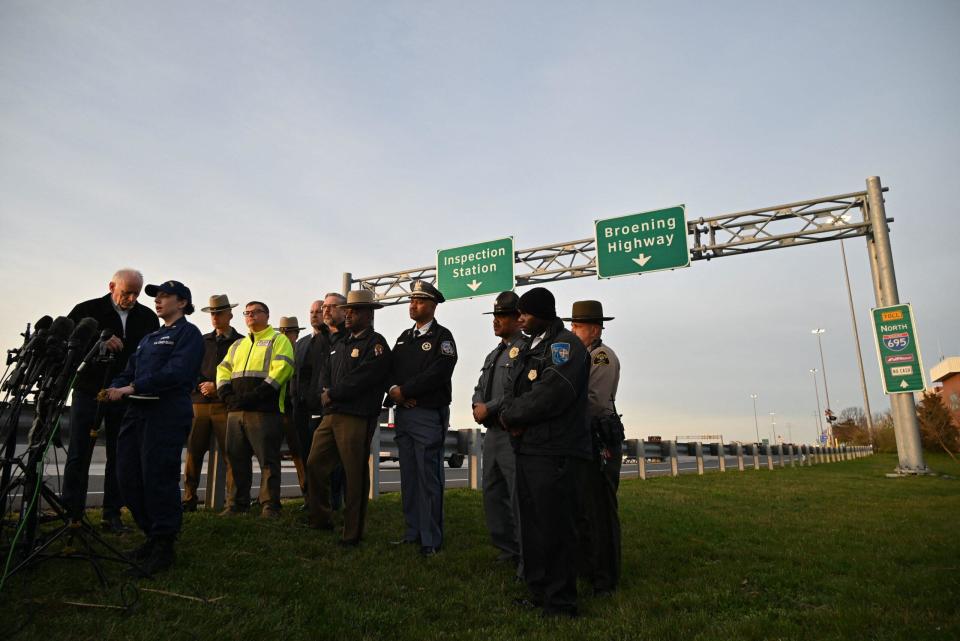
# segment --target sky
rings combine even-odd
[[[268,302],[273,316],[296,315],[305,325],[310,301],[340,288],[344,271],[358,277],[434,264],[437,250],[512,235],[517,249],[591,237],[594,220],[684,204],[690,219],[863,190],[868,175],[884,183],[900,299],[913,304],[925,368],[960,352],[956,274],[960,217],[954,187],[960,166],[960,4],[953,2],[309,2],[37,2],[6,0],[0,4],[0,275],[0,348],[18,347],[26,322],[67,313],[77,302],[105,294],[111,273],[127,265],[142,270],[148,282],[181,279],[201,303],[214,293]],[[726,441],[778,436],[809,443],[816,434],[813,368],[823,369],[812,328],[820,327],[832,409],[863,405],[838,242],[694,262],[689,268],[610,280],[583,278],[550,284],[563,317],[575,300],[599,299],[610,317],[603,337],[623,363],[618,405],[630,437],[722,434]],[[473,427],[469,401],[485,354],[497,344],[490,325],[492,296],[441,304],[437,319],[452,330],[459,346],[451,427]],[[875,413],[890,409],[881,384],[868,312],[875,306],[864,238],[845,243],[870,400]],[[391,343],[411,323],[404,305],[378,311],[376,327]],[[207,332],[210,318],[198,312],[189,318]]]

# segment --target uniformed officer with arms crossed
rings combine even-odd
[[[281,474],[280,449],[283,435],[282,416],[285,409],[286,384],[293,372],[293,348],[288,339],[269,325],[269,309],[264,302],[252,301],[246,305],[243,314],[250,333],[232,345],[217,370],[217,391],[228,409],[227,430],[227,453],[234,475],[234,491],[228,496],[224,516],[248,511],[252,478],[251,456],[256,455],[261,471],[260,501],[262,518],[279,518]]]
[[[187,445],[187,452],[184,471],[183,509],[190,512],[196,511],[198,501],[197,492],[203,459],[210,447],[212,435],[216,438],[221,457],[226,458],[226,433],[227,411],[216,390],[216,369],[225,356],[231,344],[243,337],[230,325],[233,318],[232,309],[238,304],[231,304],[226,294],[209,296],[209,305],[200,310],[210,314],[213,331],[203,336],[205,350],[197,383],[192,393],[194,417]],[[228,493],[233,484],[232,471],[227,462],[226,469],[226,487]]]
[[[500,413],[501,424],[513,435],[517,466],[517,480],[524,575],[531,597],[516,602],[526,607],[541,607],[546,615],[577,616],[576,560],[577,550],[577,470],[582,461],[589,459],[591,446],[586,417],[589,361],[586,351],[579,339],[565,328],[556,314],[554,297],[547,289],[539,287],[527,291],[519,300],[520,319],[530,344],[520,353],[513,394],[505,397]]]
[[[294,348],[294,369],[287,387],[283,427],[289,453],[297,474],[299,486],[302,494],[305,494],[306,484],[306,476],[305,463],[309,450],[309,443],[302,443],[295,421],[296,407],[298,392],[298,379],[297,375],[299,363],[296,358],[299,334],[304,328],[299,326],[297,316],[282,316],[279,321],[277,330],[286,337]]]
[[[619,359],[612,349],[602,342],[603,323],[614,318],[604,316],[602,304],[598,301],[588,300],[574,302],[571,317],[562,320],[571,321],[571,331],[578,336],[590,354],[590,371],[588,389],[588,413],[593,443],[592,459],[582,466],[579,486],[582,492],[579,524],[580,546],[580,575],[590,581],[596,594],[610,594],[616,589],[620,578],[621,554],[621,539],[617,497],[622,459],[623,426],[616,412],[615,401],[620,374]]]
[[[456,346],[451,332],[434,320],[436,306],[445,300],[441,292],[427,282],[415,280],[410,297],[409,313],[416,326],[401,333],[394,347],[387,404],[395,404],[396,439],[400,460],[402,505],[405,522],[404,536],[396,543],[420,544],[420,554],[429,557],[439,551],[443,541],[444,442],[449,423],[449,407],[452,396],[451,378],[457,359]]]
[[[382,304],[375,302],[372,290],[349,291],[346,303],[342,307],[346,310],[345,325],[347,336],[333,347],[321,378],[328,385],[320,391],[325,414],[314,434],[307,465],[308,473],[309,525],[321,529],[333,529],[330,489],[330,474],[341,461],[345,472],[347,493],[344,508],[344,523],[340,545],[349,547],[358,545],[363,534],[370,483],[369,466],[371,439],[376,428],[390,367],[390,351],[384,338],[373,330],[374,310],[382,308]]]
[[[483,498],[486,521],[493,545],[500,550],[499,561],[513,563],[518,569],[518,575],[522,577],[519,528],[519,513],[516,492],[516,461],[509,434],[501,427],[499,414],[505,393],[512,388],[518,356],[525,344],[520,325],[517,293],[506,291],[498,295],[492,313],[494,334],[502,340],[486,357],[479,380],[475,388],[472,403],[474,420],[486,427],[483,449]]]
[[[165,325],[141,339],[136,351],[129,359],[125,369],[104,393],[109,401],[130,400],[121,425],[118,441],[118,477],[124,502],[148,540],[131,554],[139,564],[134,573],[150,576],[169,567],[174,562],[174,542],[181,528],[182,518],[179,483],[181,454],[192,422],[193,412],[190,394],[195,384],[204,353],[204,341],[198,328],[183,317],[193,312],[190,290],[180,282],[171,280],[159,285],[146,285],[145,294],[155,297],[155,310]]]

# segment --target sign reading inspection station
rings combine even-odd
[[[437,286],[446,299],[452,300],[494,294],[514,288],[514,249],[512,237],[459,247],[437,251]]]
[[[672,208],[596,221],[595,230],[598,277],[604,278],[657,271],[689,266],[690,260],[687,242],[687,229],[684,204]]]

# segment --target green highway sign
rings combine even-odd
[[[687,241],[687,229],[684,204],[672,208],[595,221],[595,230],[598,277],[605,278],[672,269],[689,266],[690,259]]]
[[[921,391],[925,389],[923,367],[915,328],[916,326],[911,305],[906,304],[872,309],[872,316],[878,357],[886,394]]]
[[[514,288],[514,267],[515,257],[512,237],[508,237],[461,247],[439,250],[437,254],[437,288],[441,291],[445,298],[450,300],[495,294]]]

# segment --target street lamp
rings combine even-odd
[[[776,433],[775,426],[776,428],[775,418],[776,412],[770,412],[769,414],[771,417],[771,434],[772,436],[771,445],[775,445],[777,441],[776,437]]]
[[[830,410],[831,406],[828,387],[827,378],[825,367],[825,363],[822,346],[821,335],[827,331],[823,328],[817,328],[810,331],[812,334],[816,335],[818,343],[821,363],[821,370],[823,373],[826,403],[826,410]]]
[[[809,370],[813,377],[813,382],[817,406],[817,415],[816,413],[818,430],[817,439],[817,443],[820,443],[820,439],[823,432],[821,408],[820,405],[818,388],[816,375],[818,371],[815,367]]]
[[[759,428],[756,401],[759,395],[755,394],[751,394],[750,396],[753,401],[753,406],[755,418],[756,440],[758,444],[760,443]]]

